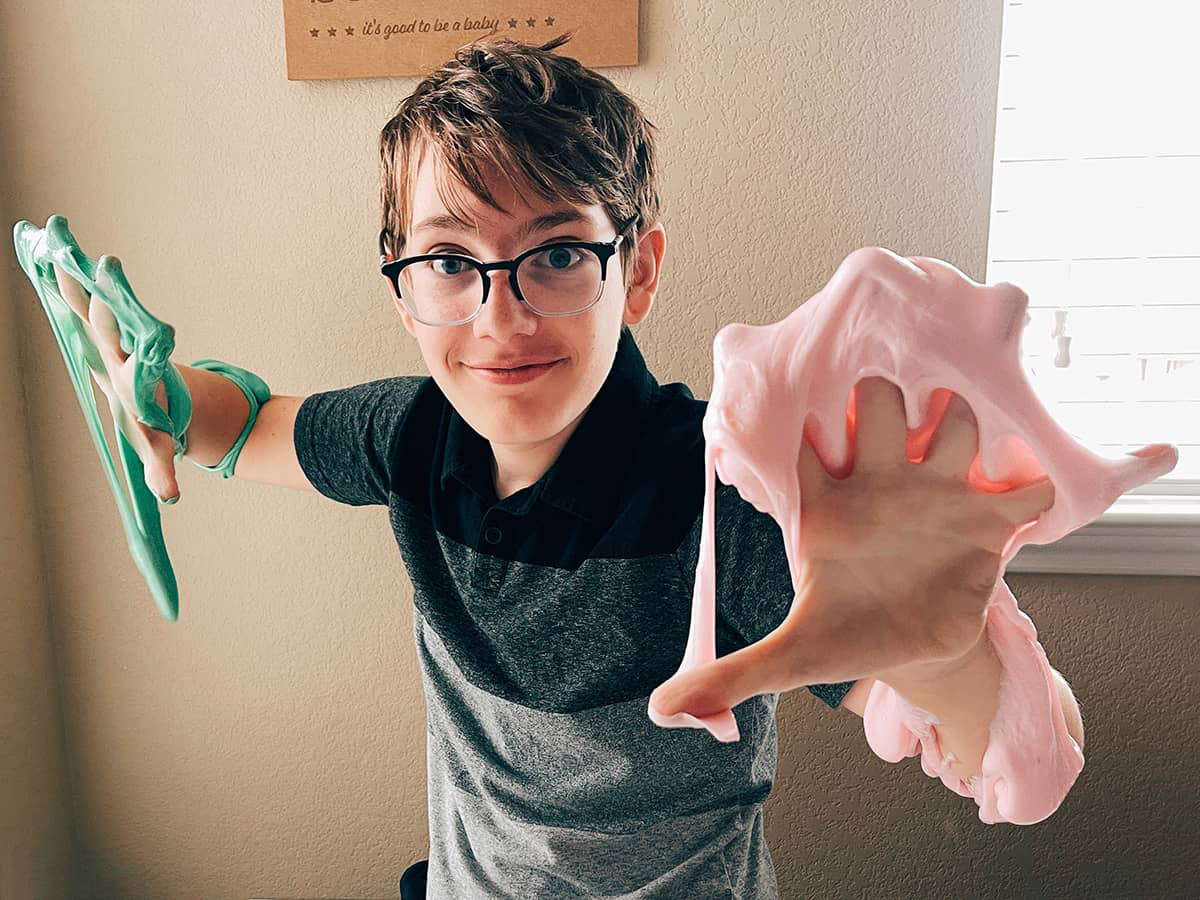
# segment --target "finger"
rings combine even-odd
[[[55,263],[53,269],[60,294],[79,318],[87,325],[88,319],[88,304],[89,296],[79,283],[68,273]]]
[[[962,397],[956,394],[951,397],[943,416],[932,437],[929,449],[922,464],[947,477],[965,481],[971,464],[978,450],[978,430],[977,421],[970,407]]]
[[[1055,489],[1048,476],[1033,483],[996,495],[1000,509],[1013,525],[1022,525],[1036,519],[1039,515],[1052,507],[1055,499]]]
[[[801,441],[798,458],[798,471],[802,496],[822,493],[830,488],[834,480],[825,468],[808,438],[804,436]]]
[[[761,641],[722,657],[713,662],[673,676],[653,691],[649,703],[664,717],[683,712],[698,717],[704,717],[736,706],[748,698],[765,693],[786,691],[796,686],[789,681],[790,669],[777,647],[778,641],[772,639],[776,631]]]
[[[113,313],[106,303],[97,296],[93,295],[90,302],[88,317],[93,327],[93,331],[98,348],[107,357],[114,358],[118,364],[123,364],[128,357],[120,345],[120,332],[119,325]]]
[[[906,462],[906,425],[902,392],[896,385],[881,377],[869,377],[858,382],[853,389],[854,403],[853,425],[855,453],[855,470],[864,467],[887,467]]]

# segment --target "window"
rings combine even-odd
[[[1048,547],[1028,545],[1010,562],[1009,571],[1124,573],[1200,575],[1200,117],[1195,112],[1200,59],[1192,43],[1200,30],[1200,5],[1172,0],[1148,0],[1135,4],[1090,0],[1012,0],[1004,6],[986,282],[1010,281],[1027,291],[1030,320],[1022,336],[1022,360],[1034,388],[1051,413],[1082,445],[1109,458],[1154,442],[1170,442],[1180,449],[1176,470],[1121,497],[1101,518]]]

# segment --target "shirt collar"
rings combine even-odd
[[[506,499],[514,501],[512,512],[525,513],[539,499],[586,519],[597,521],[618,497],[618,487],[639,435],[644,417],[658,387],[630,331],[623,327],[610,373],[554,463],[537,483]],[[451,476],[457,479],[487,503],[497,502],[491,475],[492,456],[488,443],[450,406],[440,484],[444,490]]]

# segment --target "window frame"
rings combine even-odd
[[[1023,546],[1005,568],[1007,572],[1074,574],[1200,576],[1200,481],[1152,482],[1123,495],[1098,518],[1051,544]]]

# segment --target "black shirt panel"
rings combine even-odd
[[[622,334],[610,374],[553,465],[538,482],[497,503],[492,483],[490,446],[452,408],[432,378],[391,378],[308,397],[298,412],[295,431],[297,454],[314,487],[330,498],[355,505],[384,502],[421,612],[471,685],[501,698],[544,711],[571,712],[645,696],[677,669],[686,644],[704,490],[702,422],[706,407],[683,384],[657,385],[628,331]],[[741,499],[734,488],[717,484],[717,653],[722,656],[763,637],[785,617],[792,600],[791,581],[778,525]],[[810,691],[835,708],[853,683],[809,686]]]

